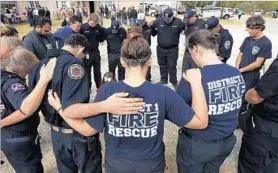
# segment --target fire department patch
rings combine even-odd
[[[12,91],[16,92],[17,91],[24,90],[26,87],[23,85],[19,83],[15,83],[13,84],[12,85]]]
[[[68,69],[68,74],[70,78],[77,80],[77,79],[81,79],[84,75],[84,70],[81,66],[77,64],[75,64],[71,65]]]

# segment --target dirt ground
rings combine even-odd
[[[50,134],[50,129],[48,124],[42,118],[41,123],[39,127],[39,132],[41,136],[41,145],[43,156],[43,163],[46,173],[52,173],[56,172],[56,166],[55,159],[53,154],[51,141]],[[176,149],[178,130],[176,126],[169,122],[165,122],[165,129],[164,140],[166,147],[165,155],[169,165],[169,169],[165,173],[177,173],[176,162]],[[238,49],[244,38],[247,34],[243,32],[244,30],[244,17],[242,21],[231,20],[227,21],[220,21],[225,27],[230,29],[235,41],[231,60],[229,60],[228,64],[234,64],[235,58],[238,52]],[[237,159],[240,146],[242,133],[239,129],[234,132],[237,137],[237,142],[231,155],[226,159],[224,163],[221,167],[220,173],[237,173]],[[160,78],[159,71],[159,67],[157,63],[156,56],[156,36],[152,40],[152,46],[151,46],[153,54],[152,79],[153,82],[157,82]],[[108,71],[108,64],[107,57],[106,42],[100,45],[102,69],[102,74]],[[181,35],[179,55],[178,64],[178,79],[181,75],[181,65],[184,49],[184,35]],[[20,33],[21,37],[32,29],[26,24],[22,24],[16,26]],[[0,172],[5,173],[12,173],[14,172],[7,161],[4,165],[1,165]],[[59,27],[60,21],[54,21],[53,32]],[[104,19],[104,23],[106,27],[109,25],[109,20]],[[103,139],[103,135],[101,135],[102,145],[104,144]]]

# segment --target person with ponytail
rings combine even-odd
[[[129,93],[128,98],[142,98],[145,103],[137,113],[133,114],[116,114],[106,113],[85,119],[90,128],[86,129],[78,123],[75,130],[81,133],[86,133],[88,136],[97,131],[104,133],[106,153],[105,156],[105,168],[107,173],[129,173],[133,172],[142,173],[163,173],[165,170],[165,147],[163,142],[164,126],[164,121],[168,120],[180,127],[185,127],[195,129],[201,129],[206,128],[208,120],[207,112],[208,113],[206,101],[203,88],[202,89],[200,69],[191,69],[184,74],[184,79],[188,81],[192,87],[193,98],[192,103],[192,108],[188,106],[181,97],[168,87],[157,84],[153,84],[146,80],[146,76],[148,69],[152,62],[151,55],[151,50],[147,41],[143,39],[141,34],[135,32],[125,40],[121,49],[121,62],[126,70],[126,78],[122,81],[109,83],[101,87],[94,101],[101,102],[115,93]],[[50,95],[50,104],[55,105],[58,99]]]
[[[234,132],[237,126],[237,118],[242,102],[241,98],[245,90],[245,84],[242,76],[239,70],[226,64],[222,63],[217,54],[217,41],[219,34],[206,30],[199,30],[188,36],[187,45],[193,60],[200,69],[202,77],[202,83],[205,93],[208,106],[208,111],[209,119],[208,126],[202,130],[193,130],[186,127],[180,129],[177,150],[177,164],[179,173],[218,173],[221,165],[224,161],[231,153],[236,142],[236,138]],[[191,92],[192,88],[188,82],[182,78],[177,88],[177,92],[189,105],[193,106],[194,96]]]

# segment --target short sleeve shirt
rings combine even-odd
[[[257,112],[258,116],[262,117],[264,119],[278,123],[278,106],[277,108],[278,102],[278,59],[274,60],[274,61],[255,87],[254,87],[260,97],[264,99],[264,101],[258,104],[254,105],[254,112]]]
[[[193,136],[197,136],[209,140],[221,139],[230,135],[234,132],[238,122],[237,118],[242,102],[242,97],[245,90],[245,85],[244,80],[238,69],[237,69],[226,64],[218,64],[216,65],[208,65],[201,68],[202,82],[206,97],[208,105],[209,124],[207,128],[203,130],[196,130],[188,129],[184,128],[187,133]],[[188,82],[183,79],[182,78],[177,88],[177,92],[187,103],[191,105],[192,97],[191,88]]]
[[[272,44],[270,40],[265,36],[261,37],[263,38],[258,39],[254,39],[251,37],[247,37],[244,41],[240,48],[240,52],[244,53],[243,54],[243,57],[241,62],[240,64],[240,68],[245,67],[254,62],[255,62],[258,57],[262,57],[263,58],[268,59],[272,57]]]
[[[104,131],[106,144],[106,154],[119,157],[124,159],[137,160],[154,159],[163,156],[164,152],[163,140],[164,126],[164,120],[166,119],[181,127],[185,126],[193,118],[194,114],[193,110],[182,100],[182,98],[169,88],[151,83],[146,81],[140,87],[132,87],[122,82],[116,82],[109,84],[103,86],[96,97],[95,102],[104,100],[115,93],[122,92],[128,92],[131,97],[140,97],[144,99],[145,105],[136,115],[119,115],[103,114],[87,118],[87,121],[90,126],[101,132]]]

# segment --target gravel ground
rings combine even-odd
[[[52,151],[52,147],[50,135],[50,129],[48,125],[42,120],[39,128],[39,132],[41,136],[41,145],[43,156],[43,163],[46,173],[52,173],[56,172],[56,165],[54,156]],[[166,147],[166,158],[169,165],[169,169],[165,172],[170,173],[177,173],[176,164],[176,152],[177,134],[178,128],[171,123],[165,121],[165,131],[164,140]],[[231,20],[222,22],[223,26],[229,29],[233,36],[235,41],[231,59],[227,62],[232,65],[233,65],[239,49],[240,45],[247,34],[244,30],[244,23],[242,22],[247,18],[243,18],[241,22]],[[237,159],[240,146],[242,133],[240,130],[236,130],[235,134],[237,138],[237,142],[230,156],[226,159],[224,163],[221,167],[220,173],[237,173]],[[156,58],[156,36],[152,40],[152,46],[151,46],[153,54],[152,79],[155,82],[160,80],[159,69]],[[100,46],[100,51],[102,60],[102,72],[103,74],[108,71],[107,53],[106,46],[106,42]],[[269,31],[267,28],[266,33],[273,42],[273,47],[278,47],[277,41],[274,43],[275,40],[278,40],[276,35],[274,35],[274,31],[273,27],[277,29],[276,24],[272,23],[274,20],[269,19],[268,24],[270,21],[271,25]],[[182,60],[184,49],[184,35],[181,35],[179,55],[178,64],[178,79],[181,75],[181,68]],[[5,173],[12,173],[14,172],[7,161],[6,163],[0,167],[0,172]],[[278,50],[273,50],[273,55],[276,55]],[[103,136],[101,135],[102,145],[103,143]],[[22,27],[27,27],[25,26],[19,26]]]

